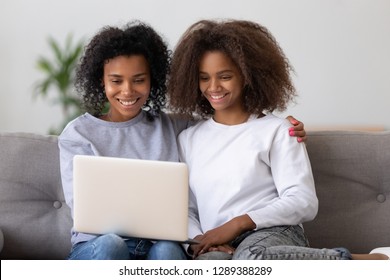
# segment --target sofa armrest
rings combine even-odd
[[[3,233],[1,229],[0,227],[0,254],[3,248],[4,240],[4,238]]]

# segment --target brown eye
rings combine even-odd
[[[225,76],[221,76],[221,80],[229,80],[233,77],[232,76],[228,75],[223,75]]]
[[[137,79],[133,81],[135,82],[134,83],[140,84],[141,83],[145,82],[145,79]]]

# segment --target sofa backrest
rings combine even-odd
[[[0,133],[0,227],[4,235],[4,247],[0,255],[0,259],[64,259],[70,251],[70,231],[72,224],[69,207],[65,203],[61,184],[57,140],[56,136],[44,136],[26,133]]]
[[[317,195],[319,199],[319,211],[315,220],[304,225],[311,246],[320,248],[345,247],[356,253],[367,253],[375,247],[390,246],[390,131],[382,132],[360,132],[328,131],[316,132],[308,132],[307,147],[315,180]]]

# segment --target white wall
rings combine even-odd
[[[200,0],[193,1],[179,0],[69,0],[65,1],[45,0],[0,0],[0,87],[0,131],[20,131],[46,133],[49,127],[56,124],[62,119],[59,107],[43,99],[32,100],[32,90],[34,82],[42,76],[34,66],[38,56],[49,52],[46,39],[50,34],[62,43],[69,32],[73,32],[76,38],[89,38],[104,25],[121,24],[133,19],[140,19],[149,23],[165,36],[173,48],[180,35],[191,23],[203,18],[220,18],[224,17],[255,20],[269,28],[281,45],[295,69],[294,81],[299,92],[298,105],[291,106],[286,114],[292,114],[303,121],[308,129],[312,129],[325,126],[335,128],[349,126],[381,126],[390,130],[390,115],[387,108],[390,103],[390,1],[386,0]]]

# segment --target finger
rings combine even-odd
[[[200,255],[205,253],[209,251],[209,249],[213,246],[202,244],[198,244],[200,245],[196,245],[196,247],[194,251],[194,254],[195,258]]]
[[[301,132],[306,133],[304,129],[304,127],[303,123],[299,123],[298,125],[289,127],[289,132],[290,136],[294,136],[296,132]]]
[[[208,249],[209,253],[211,251],[220,251],[225,252],[230,254],[234,254],[233,253],[235,249],[231,246],[227,244],[221,244],[223,245],[218,245],[212,246]]]
[[[292,131],[292,134],[290,129],[289,133],[290,131],[290,136],[303,137],[307,136],[306,135],[306,131],[302,130],[296,131]]]
[[[218,245],[216,243],[209,240],[205,237],[201,242],[201,243],[196,246],[198,246],[200,247],[199,254],[202,254],[208,252],[210,248],[217,247]]]
[[[290,137],[291,136],[297,137],[297,140],[300,144],[302,142],[306,142],[307,140],[306,132],[304,131],[296,131],[290,130],[289,133]]]
[[[300,123],[300,122],[293,117],[293,116],[290,115],[286,117],[289,121],[289,122],[295,126],[296,125]]]
[[[219,251],[218,245],[217,247],[213,246],[208,249],[209,252],[214,251]]]
[[[308,136],[304,136],[302,137],[298,137],[297,140],[299,143],[304,142],[306,142],[308,138],[306,137]]]
[[[234,252],[234,249],[231,247],[227,245],[222,245],[218,246],[218,251],[224,252],[230,254],[231,256]]]
[[[200,253],[202,249],[202,246],[197,245],[193,245],[192,247],[193,253],[193,258],[196,258]]]
[[[304,130],[304,124],[301,122],[297,121],[295,125],[294,123],[293,126],[289,129],[295,131],[299,131]]]

